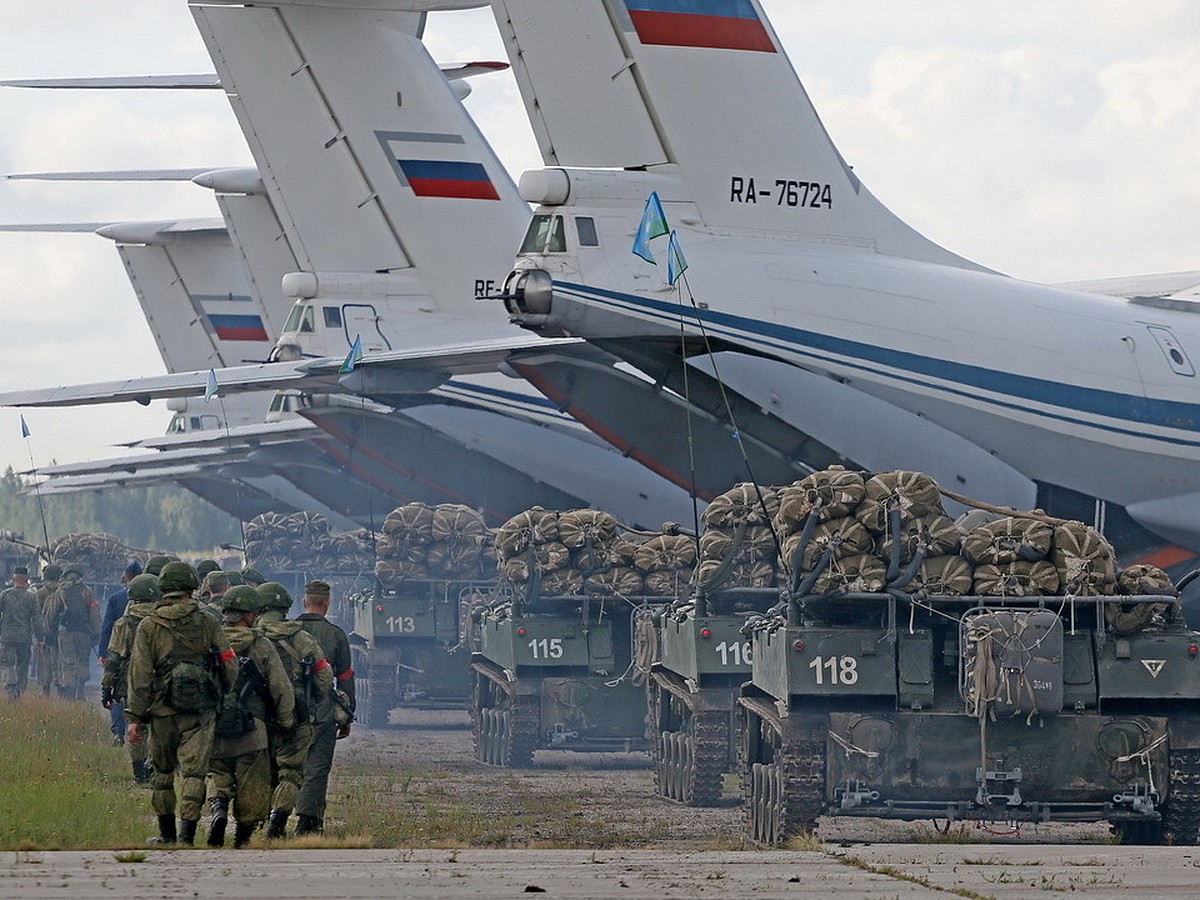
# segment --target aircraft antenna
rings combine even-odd
[[[245,524],[242,512],[242,503],[241,484],[239,480],[234,479],[233,484],[235,491],[235,502],[239,529],[243,551],[247,566],[252,565],[248,551],[248,545],[246,539]],[[220,402],[221,413],[227,444],[227,450],[232,456],[233,450],[229,424],[223,397],[220,392],[214,394]]]
[[[699,307],[696,302],[684,269],[679,275],[676,283],[683,286],[679,291],[679,304],[683,308],[685,292],[704,344],[704,352],[708,355],[726,414],[733,429],[732,435],[737,443],[749,481],[752,485],[764,518],[771,531],[777,554],[783,558],[782,544],[774,525],[759,483],[753,468],[724,383],[721,377],[716,356]],[[692,469],[692,494],[697,540],[700,533],[699,520],[696,512],[695,467],[692,455],[691,412],[691,401],[688,392],[688,371],[686,338],[684,334],[684,315],[681,310],[680,320],[681,342],[681,359],[683,366],[684,394],[687,410],[689,453]]]

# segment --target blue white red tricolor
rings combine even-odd
[[[225,341],[268,341],[269,337],[260,316],[252,314],[208,314],[209,322],[219,339]]]
[[[465,198],[471,199],[500,200],[499,196],[483,164],[471,162],[407,159],[399,159],[397,162],[415,195],[422,197]]]
[[[751,0],[626,0],[626,6],[639,39],[643,44],[755,51],[775,53],[776,49]]]

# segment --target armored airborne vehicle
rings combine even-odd
[[[846,544],[858,544],[850,523],[824,528],[842,537],[811,548],[810,565],[795,567],[794,591],[780,609],[752,624],[752,675],[739,698],[743,793],[748,831],[754,840],[772,845],[815,826],[819,815],[997,821],[1108,821],[1123,842],[1195,845],[1200,824],[1200,636],[1183,625],[1175,588],[1161,570],[1136,565],[1118,574],[1108,543],[1091,528],[1025,513],[999,518],[961,535],[961,545],[893,481],[876,491],[883,500],[872,509],[848,507],[849,517],[913,539],[876,543],[893,551],[872,561],[870,552],[838,556]]]
[[[497,532],[496,545],[505,589],[474,611],[479,649],[472,657],[472,716],[477,755],[481,762],[508,767],[528,767],[536,750],[619,751],[646,749],[646,690],[634,679],[633,622],[647,604],[666,602],[670,596],[646,596],[647,586],[674,584],[674,572],[640,570],[636,564],[638,546],[621,536],[614,518],[594,509],[557,512],[534,508],[511,519]]]
[[[469,611],[478,596],[491,592],[495,584],[494,565],[487,560],[488,530],[480,514],[462,505],[409,503],[388,513],[376,543],[375,590],[354,597],[353,665],[358,676],[357,716],[369,727],[386,727],[393,708],[464,708],[469,692],[470,636],[467,629]]]
[[[781,593],[776,585],[777,546],[769,526],[778,502],[775,490],[742,483],[714,499],[703,514],[704,529],[698,542],[693,538],[674,548],[682,563],[695,564],[689,593],[641,621],[638,638],[650,642],[655,650],[646,681],[653,758],[656,772],[656,793],[691,806],[713,806],[720,800],[724,773],[736,770],[736,702],[741,685],[751,674],[751,648],[749,638],[740,632],[750,614],[762,613],[777,602]]]

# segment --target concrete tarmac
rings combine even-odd
[[[1037,845],[876,844],[844,847],[826,845],[823,851],[717,851],[711,852],[532,850],[405,850],[147,851],[143,862],[119,861],[120,851],[7,853],[0,864],[0,897],[87,900],[109,896],[124,898],[263,898],[372,900],[376,898],[504,898],[543,893],[551,897],[574,898],[706,897],[821,898],[832,896],[886,898],[935,897],[1024,898],[1064,893],[1092,898],[1195,897],[1200,876],[1200,850],[1193,848]]]

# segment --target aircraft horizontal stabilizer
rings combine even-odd
[[[0,80],[0,86],[45,89],[127,90],[134,89],[177,90],[220,89],[221,85],[216,73],[200,73],[201,74],[120,76],[94,76],[18,79]]]
[[[221,168],[216,166],[190,167],[150,169],[73,171],[17,173],[0,176],[4,180],[20,180],[101,182],[191,181],[200,176]]]

